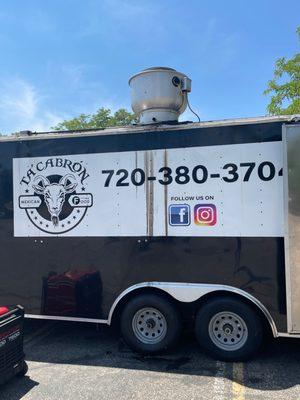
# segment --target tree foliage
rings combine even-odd
[[[269,105],[266,107],[270,115],[291,114],[295,114],[300,113],[300,53],[296,53],[292,58],[288,59],[284,57],[280,58],[276,61],[274,75],[273,79],[268,82],[268,86],[264,93],[265,94],[271,94],[271,99]],[[300,27],[297,28],[297,33],[300,40]]]
[[[129,125],[138,121],[135,115],[122,108],[113,113],[112,113],[110,109],[101,107],[93,114],[80,114],[79,116],[69,120],[65,120],[50,129],[59,130],[71,130],[90,129],[97,128],[99,129],[108,127]]]

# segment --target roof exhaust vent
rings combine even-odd
[[[161,67],[152,67],[144,70],[130,78],[129,83],[131,90],[131,97],[132,109],[139,119],[139,124],[150,124],[162,122],[174,122],[178,121],[179,116],[184,112],[188,103],[187,93],[191,91],[191,80],[185,75],[171,68]]]

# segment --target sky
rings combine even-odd
[[[72,118],[82,113],[92,113],[102,106],[114,110],[123,107],[131,111],[128,81],[131,75],[151,66],[168,66],[185,73],[192,79],[192,91],[189,98],[191,105],[203,120],[212,120],[265,115],[268,98],[262,94],[268,80],[272,78],[275,60],[282,56],[290,57],[299,51],[299,41],[295,32],[300,23],[300,0],[252,0],[185,0],[63,0],[42,1],[38,0],[2,0],[0,10],[0,132],[6,134],[22,130],[43,131],[48,130],[62,120]],[[186,112],[180,120],[196,120],[190,112]]]

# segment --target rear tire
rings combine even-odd
[[[121,331],[124,339],[131,349],[137,352],[143,353],[154,354],[167,350],[175,345],[179,338],[182,326],[180,316],[175,306],[165,298],[155,294],[144,294],[131,299],[126,305],[121,316]]]
[[[247,304],[234,298],[224,297],[220,297],[210,301],[199,309],[196,318],[195,329],[197,338],[203,349],[212,356],[217,359],[227,361],[242,361],[251,358],[259,348],[261,344],[263,335],[262,322],[260,318],[254,310]]]

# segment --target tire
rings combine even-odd
[[[121,317],[121,331],[125,341],[131,349],[137,352],[145,354],[155,354],[169,349],[175,345],[179,338],[182,326],[180,316],[175,306],[165,298],[154,294],[139,295],[128,302],[123,310]]]
[[[201,346],[208,354],[217,359],[225,361],[243,361],[252,357],[258,350],[262,342],[263,334],[262,321],[255,311],[248,305],[236,299],[227,297],[220,297],[210,301],[202,307],[201,307],[196,316],[195,331],[197,338]]]

